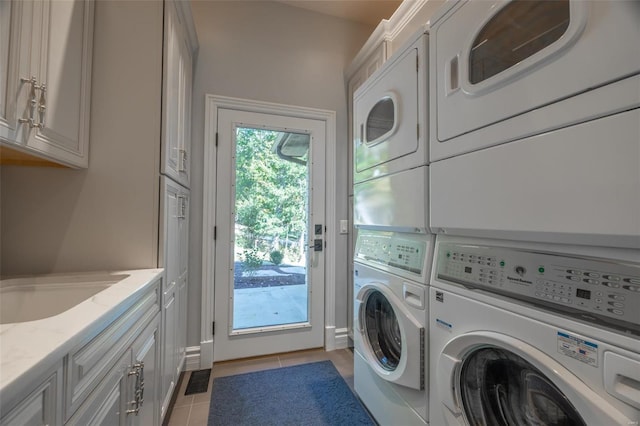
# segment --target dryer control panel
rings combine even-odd
[[[470,288],[477,288],[534,304],[600,324],[604,322],[616,328],[640,334],[640,264],[628,263],[596,258],[583,258],[566,255],[500,247],[447,243],[442,243],[439,248],[436,273],[438,279],[463,285]]]
[[[368,230],[359,230],[355,253],[355,260],[395,272],[404,276],[408,271],[414,280],[416,276],[428,278],[427,268],[432,236],[431,235],[402,233]]]

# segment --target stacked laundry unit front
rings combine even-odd
[[[638,424],[640,420],[640,139],[640,4],[636,1],[590,1],[561,0],[549,2],[505,1],[501,2],[449,1],[431,18],[430,41],[431,78],[430,83],[430,229],[438,235],[430,289],[430,422],[435,425],[502,424],[534,425],[545,424]]]
[[[434,242],[428,227],[428,113],[427,109],[428,35],[424,29],[413,37],[360,87],[354,95],[354,223],[358,231],[354,260],[354,379],[356,393],[379,424],[419,425],[428,423],[428,335],[427,330],[428,308],[428,287]]]

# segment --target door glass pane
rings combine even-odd
[[[385,97],[376,103],[369,113],[366,124],[366,142],[372,142],[382,137],[393,129],[395,119],[394,102],[390,97]]]
[[[308,134],[291,133],[249,128],[237,128],[235,154],[235,227],[232,293],[233,330],[309,322],[309,292],[307,268],[309,185],[308,159],[310,138]]]
[[[396,369],[400,361],[402,346],[402,339],[398,321],[392,306],[385,296],[378,291],[374,291],[366,298],[365,309],[365,330],[368,342],[376,358],[382,367],[387,370],[392,371]]]
[[[506,6],[492,18],[490,22],[481,30],[473,43],[469,60],[469,79],[472,84],[476,84],[493,76],[515,65],[555,42],[564,34],[568,27],[570,18],[569,9],[569,0],[543,1],[515,0]]]
[[[470,425],[586,425],[573,405],[561,391],[539,370],[524,359],[506,350],[494,346],[477,350],[466,357],[462,367],[460,377],[460,389],[465,412]]]

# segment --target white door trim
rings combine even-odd
[[[214,319],[214,273],[215,256],[214,227],[216,223],[215,211],[216,205],[216,159],[217,155],[216,136],[218,109],[224,108],[257,113],[267,113],[324,121],[326,132],[326,195],[325,218],[327,227],[325,265],[325,350],[332,350],[336,348],[335,333],[329,332],[335,330],[336,251],[335,247],[337,226],[336,197],[336,115],[335,111],[296,106],[206,94],[205,100],[204,167],[203,196],[203,225],[201,319],[200,364],[201,368],[210,368],[213,361],[213,333],[212,326]]]

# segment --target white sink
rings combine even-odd
[[[0,324],[18,323],[38,320],[54,316],[66,311],[106,289],[112,285],[126,279],[128,275],[118,275],[74,274],[67,275],[7,279],[0,281]]]

